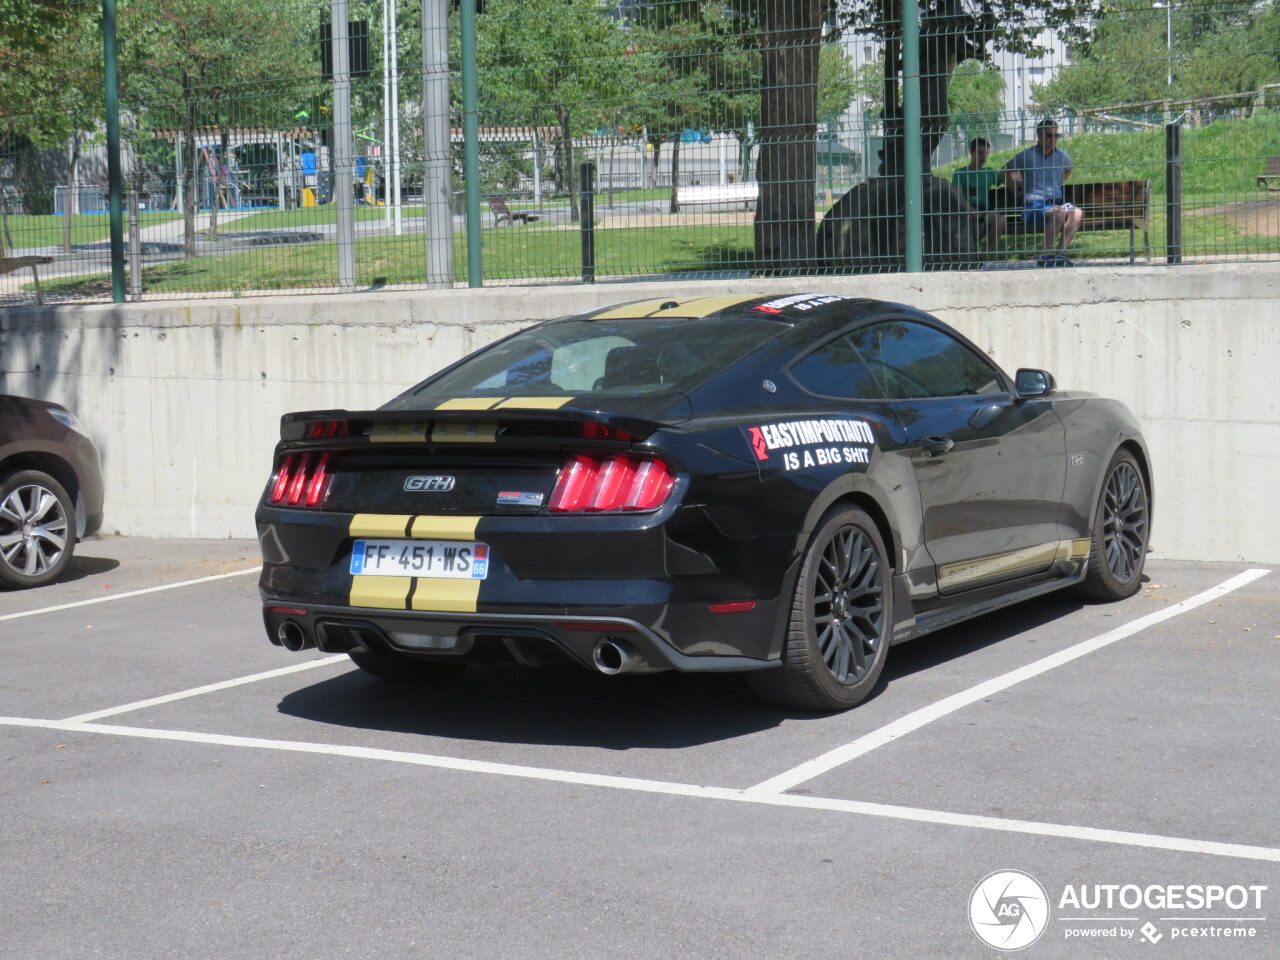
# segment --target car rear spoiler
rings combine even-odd
[[[281,418],[280,439],[287,444],[326,441],[329,445],[354,446],[364,443],[457,443],[461,442],[502,443],[518,442],[522,445],[561,444],[570,439],[642,442],[659,429],[674,428],[689,415],[661,419],[624,412],[591,411],[569,407],[549,408],[500,406],[485,410],[459,409],[350,411],[339,409],[287,413]]]

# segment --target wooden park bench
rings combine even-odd
[[[0,275],[6,275],[20,269],[29,267],[31,269],[37,305],[42,304],[43,300],[37,269],[38,265],[52,262],[52,257],[32,256],[21,256],[0,258]]]
[[[531,223],[540,220],[538,215],[522,212],[513,212],[508,208],[504,199],[500,198],[489,198],[488,203],[495,217],[494,227],[500,226],[505,222],[513,223]]]
[[[1143,255],[1150,261],[1151,253],[1149,236],[1150,222],[1150,180],[1145,180],[1105,182],[1069,182],[1064,185],[1064,201],[1074,204],[1084,212],[1080,232],[1128,230],[1130,240],[1129,263],[1136,262],[1136,231],[1141,230],[1143,237]],[[1007,234],[1028,234],[1041,232],[1029,230],[1022,219],[1021,204],[1011,201],[1007,190],[1002,187],[992,191],[991,209],[1000,210],[1007,215]]]
[[[1272,156],[1267,158],[1265,172],[1256,176],[1257,185],[1262,188],[1267,190],[1280,189],[1272,184],[1280,181],[1280,156]]]

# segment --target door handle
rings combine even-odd
[[[922,453],[927,457],[935,457],[943,455],[951,451],[955,445],[955,441],[949,437],[941,436],[926,437],[922,441]]]

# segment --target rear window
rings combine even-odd
[[[779,324],[768,320],[738,319],[643,318],[600,321],[561,321],[529,330],[480,352],[446,374],[418,388],[401,402],[403,406],[429,408],[447,399],[463,397],[571,396],[578,397],[638,396],[688,391],[778,336]]]

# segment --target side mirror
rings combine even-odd
[[[1023,399],[1044,396],[1053,390],[1055,383],[1053,376],[1045,370],[1022,368],[1017,370],[1015,378],[1015,387],[1017,399]]]

